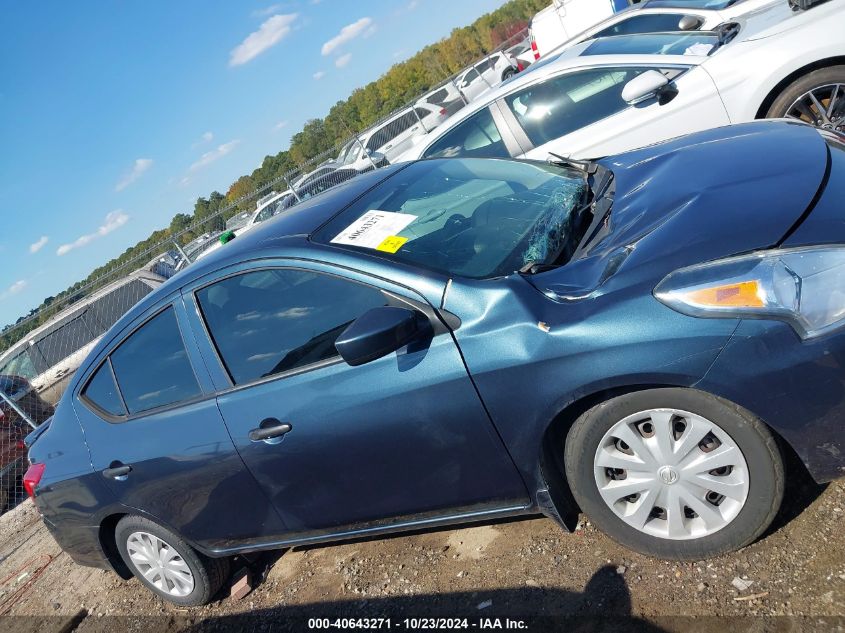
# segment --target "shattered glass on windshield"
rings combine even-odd
[[[523,265],[535,262],[544,262],[556,257],[571,242],[572,226],[574,218],[574,212],[578,207],[586,192],[586,184],[582,181],[568,181],[554,191],[547,205],[547,212],[543,214],[532,232],[526,249],[523,255]],[[575,244],[571,244],[574,251]]]

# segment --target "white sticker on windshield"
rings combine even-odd
[[[378,210],[372,210],[363,215],[332,239],[331,243],[357,246],[367,248],[376,249],[388,238],[396,235],[417,218],[415,215]]]

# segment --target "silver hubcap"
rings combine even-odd
[[[845,131],[845,84],[832,84],[818,87],[804,94],[795,101],[786,112],[786,117],[800,120],[821,128],[841,131]]]
[[[739,513],[745,503],[749,488],[748,467],[740,449],[732,438],[716,424],[698,415],[676,409],[662,408],[639,412],[616,423],[603,437],[595,454],[594,475],[598,491],[607,506],[621,519],[636,530],[661,538],[680,540],[699,538],[712,534],[729,524]]]
[[[191,593],[194,587],[194,581],[193,576],[187,564],[174,548],[164,541],[154,535],[144,532],[133,532],[127,539],[127,548],[131,561],[142,576],[158,589],[172,596],[185,596]]]

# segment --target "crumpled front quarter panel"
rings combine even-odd
[[[620,290],[583,301],[562,304],[545,297],[519,275],[503,279],[477,282],[453,282],[444,307],[461,318],[462,324],[455,334],[469,370],[497,428],[523,476],[536,490],[545,486],[539,467],[544,433],[557,415],[572,403],[605,390],[643,386],[692,386],[706,373],[738,324],[733,320],[703,320],[684,316],[657,302],[642,286]]]

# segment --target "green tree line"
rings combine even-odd
[[[237,213],[254,208],[254,199],[249,195],[295,170],[304,168],[309,161],[324,153],[328,158],[338,145],[410,102],[495,49],[526,27],[530,18],[538,11],[548,5],[550,0],[512,0],[500,8],[479,18],[469,26],[454,29],[449,36],[424,48],[406,61],[394,65],[378,79],[356,90],[346,99],[335,103],[324,118],[311,119],[292,137],[288,149],[266,156],[258,168],[232,183],[225,194],[215,191],[196,200],[192,214],[176,213],[167,227],[153,232],[149,237],[128,248],[120,255],[92,271],[87,277],[54,296],[48,297],[36,308],[5,327],[0,335],[0,352],[97,287],[113,281],[146,263],[166,248],[155,248],[168,240],[177,239],[183,246],[203,232],[223,229],[227,219]]]

